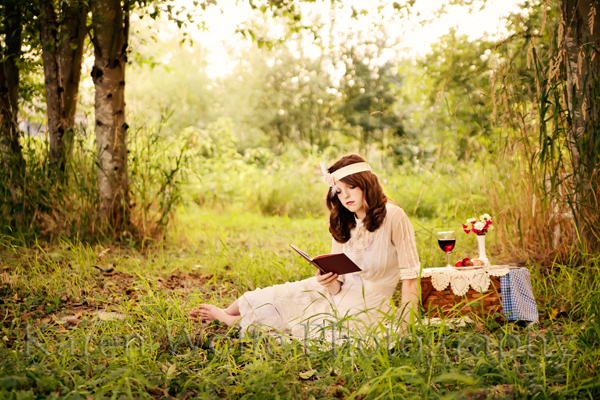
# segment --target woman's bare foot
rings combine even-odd
[[[233,315],[229,314],[224,310],[210,304],[201,304],[195,308],[190,311],[189,316],[191,319],[197,322],[202,321],[207,321],[218,320],[224,323],[228,326],[234,325],[240,318],[240,315]]]

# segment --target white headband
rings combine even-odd
[[[364,162],[355,163],[344,167],[337,170],[332,173],[329,173],[324,162],[320,162],[322,172],[324,181],[332,190],[335,190],[335,182],[340,180],[345,177],[349,175],[361,172],[371,171],[371,167],[368,163]]]

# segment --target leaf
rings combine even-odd
[[[110,248],[107,248],[102,251],[97,255],[97,259],[99,259],[105,255],[110,251]]]
[[[65,319],[69,324],[76,325],[82,320],[79,319],[74,317],[70,317]]]
[[[10,376],[0,379],[0,389],[5,389],[9,390],[27,386],[28,385],[28,381],[26,377],[14,376]]]
[[[304,372],[299,373],[299,377],[304,380],[307,380],[313,377],[314,377],[317,372],[316,370],[312,369],[309,370]]]
[[[477,383],[477,380],[470,375],[453,372],[444,373],[434,378],[432,382],[439,382],[454,381],[463,383],[467,385],[473,385]]]
[[[177,370],[177,364],[171,364],[171,365],[167,370],[167,376],[175,375],[175,373]]]
[[[168,394],[167,394],[165,390],[159,387],[150,387],[146,390],[150,393],[156,396],[162,396],[167,397]]]
[[[52,320],[57,324],[62,325],[67,324],[67,321],[63,319],[59,319],[56,315],[52,315]]]

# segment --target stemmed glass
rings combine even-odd
[[[456,240],[455,231],[444,231],[442,232],[438,232],[437,235],[438,239],[438,243],[440,247],[447,255],[447,267],[451,267],[450,260],[450,255],[455,245]]]

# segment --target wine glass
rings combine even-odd
[[[451,267],[450,260],[450,255],[455,245],[456,240],[455,231],[444,231],[442,232],[438,232],[437,235],[438,239],[438,243],[440,247],[447,255],[447,267]]]

